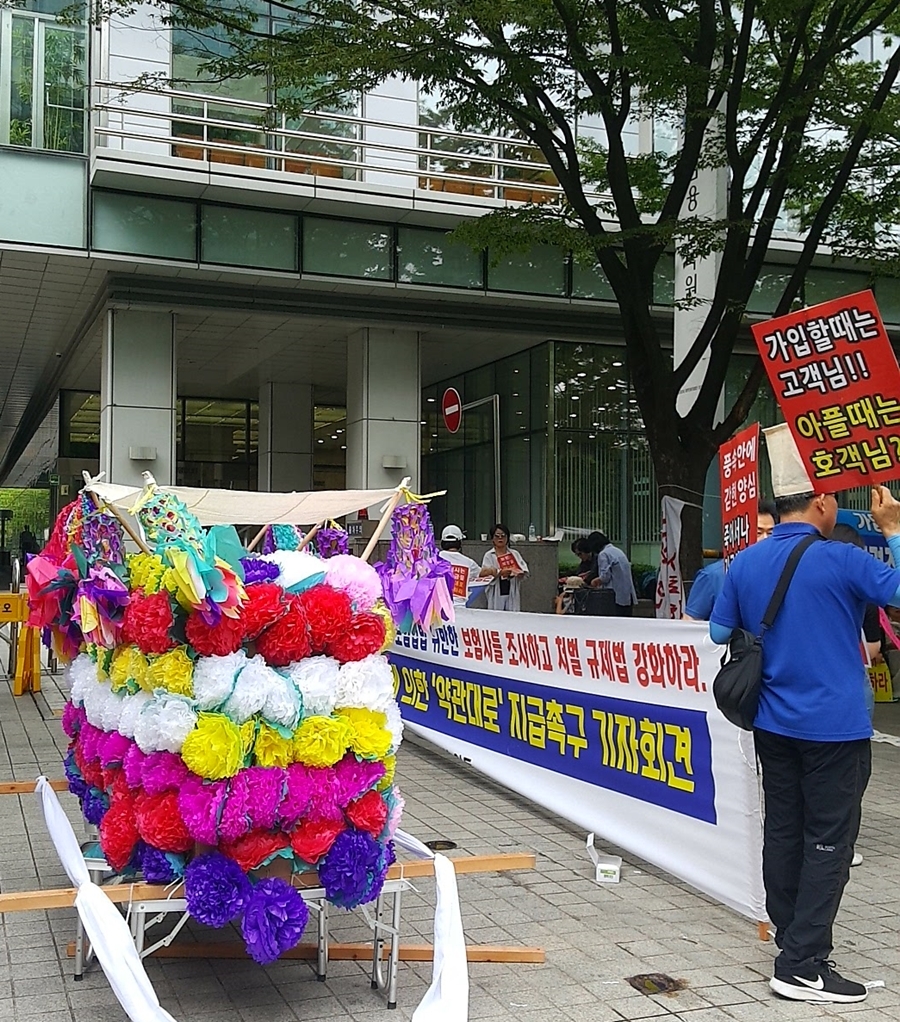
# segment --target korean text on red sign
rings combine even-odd
[[[743,430],[719,448],[719,458],[723,537],[723,551],[726,567],[737,553],[756,541],[757,523],[759,427],[758,423]]]
[[[862,291],[753,326],[752,331],[777,398],[817,492],[830,492],[896,478],[900,471],[900,371],[871,291]]]

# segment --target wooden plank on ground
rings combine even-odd
[[[153,954],[153,958],[184,959],[244,959],[248,958],[244,944],[223,941],[198,943],[182,942],[159,948]],[[472,962],[545,963],[546,956],[543,948],[531,947],[481,945],[469,945],[467,949],[467,961]],[[350,960],[371,961],[373,953],[372,942],[348,943],[329,942],[328,957],[330,961],[341,961]],[[424,962],[433,961],[433,947],[429,945],[414,945],[400,944],[399,961]],[[317,960],[317,946],[310,944],[302,944],[282,954],[282,959]],[[68,957],[75,957],[75,943],[70,941],[67,948]],[[388,959],[389,949],[387,945],[383,949],[383,958]]]
[[[70,907],[74,905],[76,891],[73,887],[39,891],[27,891],[0,894],[0,914],[23,911],[38,911]],[[452,860],[458,875],[535,868],[535,856],[531,852],[468,856]],[[171,887],[138,882],[101,887],[113,903],[122,903],[183,897],[183,886]],[[388,872],[388,879],[417,878],[433,875],[434,869],[432,860],[416,860],[411,862],[395,863]],[[305,886],[318,886],[317,874],[313,872],[301,875]]]
[[[0,795],[10,795],[33,794],[36,786],[36,781],[0,781]],[[54,791],[59,792],[68,791],[68,782],[64,779],[55,779],[48,782]]]

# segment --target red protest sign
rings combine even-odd
[[[896,478],[900,472],[900,371],[871,291],[862,291],[753,326],[752,330],[772,386],[816,492],[825,493]]]
[[[757,529],[759,426],[757,422],[738,433],[719,448],[719,459],[722,527],[723,531],[723,553],[726,569],[738,552],[756,541]]]

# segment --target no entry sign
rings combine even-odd
[[[455,434],[460,428],[462,416],[462,403],[461,398],[458,392],[455,388],[447,388],[442,396],[441,407],[444,423],[449,432]]]

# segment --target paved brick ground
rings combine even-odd
[[[470,943],[536,944],[547,948],[546,965],[471,964],[470,1019],[500,1022],[610,1022],[647,1019],[690,1022],[805,1022],[845,1016],[857,1022],[884,1022],[900,1018],[900,881],[894,867],[900,830],[900,806],[894,796],[900,747],[876,743],[874,777],[867,796],[860,846],[866,861],[853,872],[838,920],[836,957],[841,970],[865,981],[885,981],[862,1005],[827,1007],[783,1002],[766,988],[774,949],[757,941],[753,925],[646,864],[627,856],[620,885],[599,887],[591,882],[581,834],[562,820],[493,785],[454,760],[409,741],[401,754],[400,776],[408,805],[403,826],[421,839],[448,838],[464,853],[533,849],[539,858],[537,871],[459,878],[464,922]],[[317,983],[308,964],[290,961],[265,969],[241,961],[149,961],[148,969],[162,1003],[180,1022],[264,1022],[409,1019],[430,979],[430,965],[401,965],[398,1012],[389,1015],[360,963],[331,963],[327,983]],[[65,951],[75,926],[73,910],[7,916],[0,924],[0,1022],[121,1022],[125,1017],[96,966],[76,985]],[[59,777],[63,740],[56,715],[64,697],[51,681],[40,696],[13,700],[5,683],[0,683],[0,778],[29,779],[41,771]],[[33,797],[20,798],[0,797],[0,889],[8,891],[60,886],[66,882]],[[433,885],[426,880],[405,896],[404,933],[412,942],[429,940],[433,909]],[[648,997],[629,988],[624,977],[657,970],[686,981],[686,988],[675,995]],[[336,917],[335,939],[365,939],[368,930],[358,913]],[[876,727],[900,736],[900,705],[879,707]],[[199,927],[183,939],[211,939]],[[74,821],[78,809],[63,795]]]

